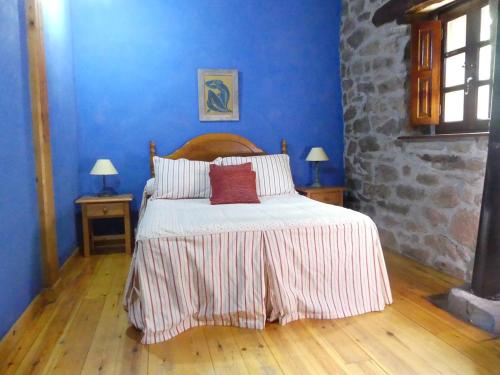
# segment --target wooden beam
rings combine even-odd
[[[458,0],[390,0],[378,9],[374,14],[372,20],[373,24],[377,27],[395,20],[399,22],[403,22],[411,18],[411,15],[415,15],[419,13],[425,12],[428,7],[433,6],[429,9],[435,10]]]
[[[41,0],[26,0],[28,41],[29,66],[33,135],[36,169],[36,183],[38,199],[43,275],[43,283],[46,290],[45,296],[50,300],[57,297],[57,287],[60,277],[57,247],[56,226],[51,149],[47,82],[43,27],[43,17]]]
[[[444,7],[452,3],[459,2],[459,0],[427,0],[415,6],[408,10],[408,13],[420,13],[431,12],[435,10],[440,9],[440,10]]]
[[[382,25],[393,21],[399,18],[405,14],[408,9],[423,2],[423,0],[390,0],[378,9],[374,14],[372,20],[373,24],[378,27]]]

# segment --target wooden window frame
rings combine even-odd
[[[480,41],[481,8],[489,4],[489,0],[475,0],[455,5],[451,5],[438,13],[438,18],[442,23],[443,38],[441,56],[441,82],[440,86],[441,108],[440,120],[436,130],[436,134],[466,133],[488,132],[490,120],[483,120],[477,119],[477,105],[478,87],[486,84],[490,84],[490,101],[492,93],[492,81],[493,63],[491,69],[490,79],[480,81],[477,79],[480,48],[487,45],[492,45],[492,35],[488,41]],[[464,120],[457,122],[444,122],[444,97],[445,93],[462,89],[465,90],[467,85],[467,77],[472,77],[473,79],[469,86],[469,93],[464,99]],[[446,52],[447,22],[457,18],[467,13],[466,46],[450,52]],[[445,59],[456,55],[466,52],[465,70],[465,80],[463,84],[445,88],[444,81],[446,74],[446,68]]]
[[[441,81],[441,52],[442,26],[440,21],[432,20],[415,22],[412,26],[411,36],[412,42],[411,50],[410,115],[412,124],[416,126],[427,126],[439,123],[440,115],[440,105],[441,93],[440,89]]]

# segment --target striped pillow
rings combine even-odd
[[[269,155],[245,157],[228,157],[222,158],[222,165],[226,166],[251,162],[252,168],[256,173],[257,179],[257,192],[258,196],[266,196],[290,194],[296,193],[291,173],[289,156],[285,154],[276,154],[274,155]]]
[[[177,199],[198,198],[210,198],[211,194],[211,189],[209,175],[209,170],[210,162],[200,161],[193,161],[185,159],[180,159],[176,160],[158,157],[154,157],[155,187],[153,198]],[[219,165],[222,159],[218,158],[212,162]]]

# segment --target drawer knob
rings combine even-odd
[[[106,207],[104,207],[102,211],[105,215],[106,214],[108,213],[108,208]]]

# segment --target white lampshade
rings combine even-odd
[[[90,172],[91,175],[116,175],[119,173],[118,172],[112,163],[111,160],[107,159],[98,159]]]
[[[325,161],[329,160],[329,159],[322,147],[313,147],[310,151],[306,159],[308,161]]]

